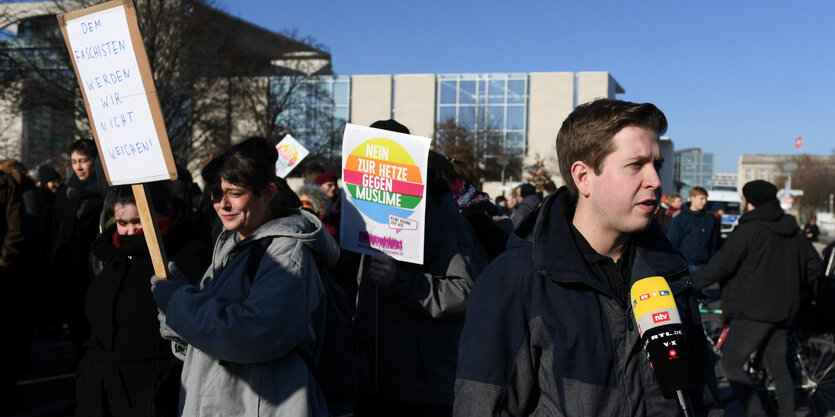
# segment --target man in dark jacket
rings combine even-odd
[[[722,305],[725,317],[730,320],[730,326],[722,351],[722,369],[735,393],[750,417],[764,415],[759,399],[753,392],[750,378],[743,366],[750,354],[761,347],[765,347],[765,361],[775,382],[781,416],[794,416],[794,401],[793,384],[786,359],[787,338],[786,327],[797,319],[801,308],[801,296],[810,281],[818,277],[822,269],[821,261],[811,244],[801,234],[796,221],[792,216],[784,214],[776,197],[777,189],[773,184],[757,179],[743,186],[743,206],[745,213],[739,218],[739,225],[713,259],[694,275],[695,286],[702,289],[718,281],[722,288]]]
[[[662,161],[658,140],[668,126],[664,114],[653,105],[602,99],[577,107],[565,121],[556,139],[561,173],[567,185],[548,197],[537,211],[520,224],[512,235],[508,250],[491,263],[476,280],[468,302],[467,318],[460,344],[454,408],[455,416],[677,416],[679,408],[675,399],[665,398],[643,350],[628,294],[633,283],[646,277],[663,276],[670,283],[694,359],[695,386],[688,390],[697,416],[722,415],[715,398],[715,380],[685,262],[667,241],[653,217],[662,186],[658,174]]]
[[[535,187],[531,184],[525,183],[515,189],[512,198],[516,200],[511,217],[514,227],[518,226],[528,215],[536,210],[543,199],[536,193]]]
[[[393,260],[381,254],[365,258],[358,294],[357,310],[354,319],[360,339],[370,356],[367,361],[372,384],[362,396],[357,416],[412,416],[441,417],[451,415],[459,339],[464,323],[467,300],[474,278],[479,272],[474,234],[469,223],[458,211],[458,206],[440,173],[444,169],[437,165],[450,162],[439,154],[431,154],[428,162],[426,221],[423,264],[414,264]],[[391,120],[371,126],[408,134],[405,126]]]
[[[53,306],[57,306],[57,314],[67,321],[78,361],[83,353],[83,345],[89,338],[89,324],[84,315],[84,299],[92,273],[89,267],[90,246],[98,233],[98,226],[102,209],[102,198],[99,194],[94,167],[94,162],[98,154],[95,142],[89,139],[82,139],[72,143],[68,149],[73,171],[66,184],[60,187],[56,195],[53,210],[52,224],[53,238],[51,248],[51,279],[55,281],[49,285],[49,290],[53,291]]]
[[[668,235],[670,242],[685,257],[691,274],[695,273],[703,264],[707,263],[716,251],[718,243],[718,232],[716,218],[704,208],[707,203],[708,191],[701,187],[693,187],[690,192],[690,201],[688,206],[682,206],[681,211],[673,220]]]

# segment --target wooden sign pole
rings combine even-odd
[[[169,278],[169,274],[167,268],[167,258],[160,234],[157,226],[156,215],[153,209],[153,203],[150,195],[143,184],[132,184],[132,187],[144,234],[149,251],[156,276],[162,278]]]

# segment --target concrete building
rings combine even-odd
[[[504,153],[522,158],[524,165],[531,165],[538,155],[544,159],[556,182],[560,183],[555,147],[556,135],[564,119],[578,105],[600,98],[612,98],[625,91],[608,72],[555,72],[549,73],[415,74],[330,76],[317,77],[309,82],[320,87],[300,89],[300,94],[319,95],[320,100],[298,99],[299,105],[280,116],[286,118],[289,133],[307,143],[314,143],[320,135],[331,133],[316,130],[317,123],[311,123],[311,114],[322,114],[306,110],[315,106],[323,107],[332,106],[333,126],[350,123],[367,126],[377,120],[394,118],[407,126],[413,134],[429,137],[435,136],[437,126],[450,120],[471,131],[487,131],[500,137]],[[523,179],[520,172],[508,174],[507,183],[518,183]],[[501,192],[496,184],[487,184],[485,189],[493,195]],[[323,92],[331,92],[330,101],[320,99]],[[489,155],[485,163],[496,163]]]

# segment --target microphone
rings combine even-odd
[[[675,300],[666,279],[660,276],[655,276],[639,280],[633,284],[630,294],[634,315],[643,347],[664,396],[669,398],[677,394],[681,403],[684,389],[693,388],[695,384],[691,355]]]

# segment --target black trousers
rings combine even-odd
[[[768,371],[773,379],[778,397],[779,417],[795,417],[794,387],[787,360],[787,330],[781,325],[742,319],[734,319],[731,323],[726,340],[722,348],[721,366],[737,398],[742,404],[748,417],[766,416],[757,395],[754,391],[751,379],[743,367],[750,355],[760,348],[764,346],[764,361]]]

